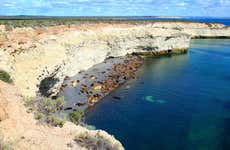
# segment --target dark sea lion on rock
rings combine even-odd
[[[77,106],[82,106],[86,105],[86,102],[78,102],[73,105]]]
[[[89,94],[93,94],[93,91],[89,91]]]
[[[87,85],[83,84],[80,85],[83,87],[87,87]]]
[[[97,83],[102,84],[104,83],[101,81],[97,81]]]
[[[80,70],[78,73],[80,74],[84,72],[84,70]]]
[[[90,79],[95,80],[93,79],[97,79],[98,78],[94,75],[92,75],[91,74]]]
[[[72,110],[74,108],[70,107],[68,107],[63,109],[66,111],[67,110]]]
[[[63,79],[65,80],[69,80],[70,78],[71,77],[67,76]]]

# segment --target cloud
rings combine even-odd
[[[220,0],[221,5],[224,6],[230,6],[230,0]]]
[[[167,0],[1,0],[0,5],[0,15],[46,15],[75,16],[96,15],[100,16],[111,15],[115,16],[130,15],[151,15],[155,16],[160,15],[167,16],[165,15],[176,16],[226,16],[230,17],[230,0]]]

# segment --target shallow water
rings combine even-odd
[[[230,40],[211,40],[204,39],[200,40],[193,40],[188,54],[146,59],[143,65],[138,72],[138,79],[129,81],[113,92],[88,111],[86,118],[86,123],[97,126],[96,128],[105,130],[119,139],[127,150],[223,150],[230,150],[230,70],[229,66],[230,62]]]

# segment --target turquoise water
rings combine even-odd
[[[86,116],[86,123],[94,125],[99,129],[103,129],[112,134],[119,139],[127,150],[230,150],[230,40],[209,40],[192,40],[190,51],[186,54],[155,58],[146,58],[144,65],[138,70],[138,79],[131,80],[126,83],[106,97],[100,102],[89,110]]]

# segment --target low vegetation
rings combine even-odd
[[[6,71],[0,70],[0,80],[1,80],[8,83],[12,83],[12,80],[10,76]]]
[[[87,132],[84,132],[75,137],[74,141],[81,146],[87,148],[85,149],[101,150],[101,149],[108,150],[113,150],[111,149],[115,150],[122,149],[120,144],[116,143],[118,144],[112,145],[110,141],[108,141],[110,140],[105,138],[99,133],[101,132],[98,132],[94,135],[90,134],[86,131]]]
[[[2,133],[0,133],[0,150],[13,150],[12,145],[11,143],[4,141],[4,135],[3,137]]]
[[[29,107],[28,108],[28,112],[34,112],[35,116],[35,120],[36,119],[41,123],[45,123],[52,126],[57,126],[61,127],[64,125],[66,118],[59,115],[58,116],[58,111],[62,110],[65,105],[65,102],[64,97],[60,97],[55,100],[48,98],[44,97],[40,97],[38,98],[25,98],[25,106]]]
[[[74,110],[69,113],[69,117],[70,121],[78,125],[78,123],[79,125],[82,120],[82,118],[84,114],[84,113],[85,112],[81,111]]]
[[[141,24],[145,23],[154,22],[190,22],[192,21],[184,20],[158,20],[138,20],[138,18],[132,17],[127,18],[123,17],[124,18],[120,17],[41,17],[23,16],[19,16],[21,17],[15,16],[16,17],[13,16],[9,17],[0,16],[0,24],[6,25],[8,31],[16,27],[43,27],[61,25],[81,24],[100,23],[109,23],[114,24],[118,23],[137,24],[141,23]]]
[[[63,108],[64,108],[66,103],[65,102],[64,97],[60,97],[54,100],[50,98],[44,97],[40,97],[34,98],[26,97],[25,99],[24,97],[25,105],[28,109],[27,112],[29,113],[33,112],[36,120],[43,124],[47,124],[51,126],[57,126],[62,127],[67,119],[69,119],[69,120],[77,125],[80,124],[84,115],[84,112],[82,111],[74,110],[70,112],[69,113],[67,117],[66,115],[60,113]]]

